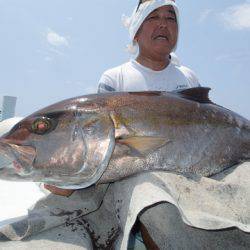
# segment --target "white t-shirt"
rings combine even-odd
[[[136,60],[132,60],[115,68],[113,68],[108,70],[104,72],[99,81],[98,92],[101,93],[112,91],[150,91],[171,91],[195,87],[199,87],[200,85],[199,81],[193,72],[189,68],[175,64],[172,62],[164,69],[160,71],[155,71],[140,64]]]

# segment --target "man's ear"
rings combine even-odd
[[[141,26],[136,33],[134,37],[134,41],[137,42],[138,42],[139,39],[138,36],[140,33],[142,28],[142,24]]]

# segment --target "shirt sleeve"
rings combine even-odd
[[[189,83],[191,88],[196,87],[201,87],[201,85],[198,78],[194,72],[190,69],[188,67],[182,66],[181,65],[180,69],[184,74],[188,80]]]
[[[109,92],[116,91],[116,85],[117,85],[115,81],[116,80],[114,80],[108,75],[104,73],[101,77],[98,84],[98,93],[104,93]]]

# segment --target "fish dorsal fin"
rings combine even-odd
[[[144,155],[149,153],[161,147],[167,143],[168,143],[167,139],[166,138],[162,138],[147,136],[134,136],[136,137],[121,138],[117,138],[117,143],[123,144],[139,152],[139,153]]]
[[[212,103],[212,102],[209,98],[209,91],[212,89],[205,87],[194,87],[196,88],[191,88],[180,90],[175,91],[175,93],[176,93],[184,98],[198,102],[203,103]]]
[[[131,95],[144,96],[158,96],[163,95],[161,94],[165,92],[159,91],[141,91],[139,92],[127,92]]]

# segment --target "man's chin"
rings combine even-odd
[[[166,46],[160,45],[158,45],[154,47],[154,50],[156,54],[162,55],[166,55],[166,56],[170,54],[172,52],[172,48],[170,48]]]
[[[158,51],[166,54],[170,54],[172,51],[174,47],[174,45],[166,39],[155,39],[152,44],[154,48],[154,49]]]

